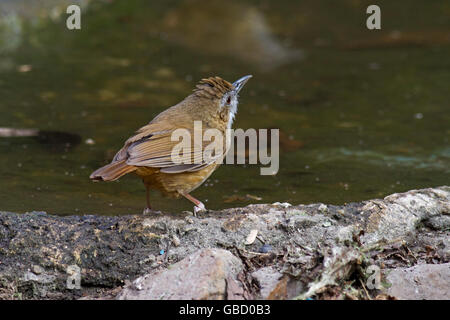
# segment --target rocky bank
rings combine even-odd
[[[246,207],[207,212],[198,217],[187,214],[172,214],[121,216],[77,216],[59,217],[40,212],[21,214],[0,211],[0,299],[450,299],[450,187],[444,186],[393,194],[384,198],[339,206],[322,204],[294,205],[283,203],[250,205]]]

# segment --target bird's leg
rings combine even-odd
[[[144,216],[146,214],[150,214],[151,212],[151,208],[149,196],[150,196],[149,189],[150,188],[146,185],[145,184],[146,192],[146,200],[147,206],[143,211]]]
[[[194,211],[194,216],[197,216],[197,213],[202,211],[206,211],[206,208],[204,204],[200,201],[189,194],[187,193],[182,193],[183,196],[190,201],[195,204]]]

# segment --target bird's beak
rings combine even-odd
[[[248,75],[239,79],[233,83],[234,88],[235,88],[234,90],[236,94],[239,93],[239,92],[250,78],[252,77],[252,75]]]

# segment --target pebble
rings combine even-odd
[[[95,141],[91,138],[89,138],[85,140],[85,144],[90,145],[94,145],[95,143]]]
[[[37,265],[33,265],[32,268],[32,272],[37,275],[39,275],[43,273],[44,273],[44,269],[41,266]]]
[[[265,244],[259,249],[259,253],[267,253],[273,250],[272,246],[268,245],[270,244]]]
[[[28,72],[32,70],[32,66],[30,65],[24,64],[26,65],[21,65],[17,67],[18,72],[19,72],[23,73]]]
[[[332,222],[327,220],[328,221],[326,221],[321,225],[324,227],[330,227],[332,224]]]
[[[181,242],[179,238],[177,237],[179,236],[173,235],[172,237],[172,241],[175,247],[178,247],[179,246]]]

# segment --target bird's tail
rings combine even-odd
[[[137,168],[133,166],[127,165],[125,160],[113,162],[96,170],[90,175],[90,179],[100,181],[113,181],[128,173],[135,171]]]

